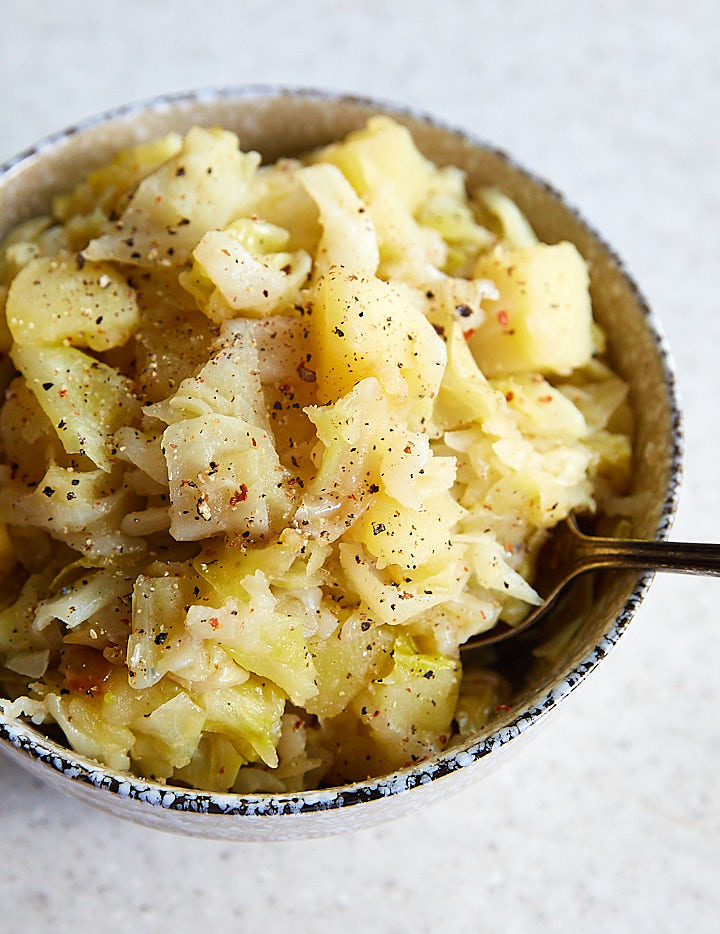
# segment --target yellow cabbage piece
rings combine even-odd
[[[204,692],[198,703],[207,715],[204,728],[211,733],[219,733],[228,738],[246,761],[256,761],[260,759],[272,768],[278,765],[276,747],[281,735],[281,719],[285,705],[284,695],[271,683],[253,676],[243,685]]]
[[[351,186],[338,169],[330,165],[316,165],[303,169],[299,174],[300,181],[317,206],[323,231],[314,260],[314,270],[313,277],[316,281],[323,276],[334,266],[343,266],[358,275],[374,275],[380,259],[374,226],[365,204],[359,199]]]
[[[290,499],[285,486],[285,478],[271,438],[266,431],[237,417],[209,415],[179,421],[164,431],[162,444],[169,476],[171,533],[177,541],[204,539],[220,532],[237,532],[253,539],[265,537],[286,518],[290,509]]]
[[[71,454],[84,453],[102,470],[109,471],[115,456],[112,436],[117,429],[131,421],[139,414],[139,404],[133,395],[129,381],[113,368],[74,348],[63,346],[52,347],[15,345],[11,352],[14,364],[23,375],[43,410],[50,420],[66,451]]]
[[[491,215],[491,224],[501,238],[512,248],[524,248],[536,246],[539,241],[531,226],[514,201],[497,189],[490,187],[480,188],[476,195],[482,206]]]
[[[136,507],[138,500],[127,488],[118,487],[116,477],[102,470],[77,470],[50,464],[34,491],[16,499],[8,513],[10,522],[44,529],[53,537],[75,549],[87,557],[102,559],[142,553],[147,549],[143,539],[127,535],[120,529],[123,518]]]
[[[224,130],[195,127],[188,132],[178,153],[141,181],[117,224],[90,243],[83,253],[87,260],[114,260],[124,263],[151,267],[158,264],[183,265],[205,232],[223,228],[231,221],[251,210],[253,198],[252,181],[260,159],[258,153],[240,153],[236,135]]]
[[[241,584],[249,597],[244,600],[230,600],[221,609],[191,607],[188,616],[188,627],[198,637],[216,639],[238,664],[258,675],[270,679],[287,693],[294,703],[303,706],[308,699],[317,693],[313,661],[307,649],[303,624],[307,612],[298,596],[277,596],[272,592],[262,571],[256,571],[252,576],[243,578]]]
[[[94,171],[69,194],[57,196],[53,201],[53,212],[56,217],[66,222],[78,215],[87,215],[99,206],[105,215],[109,215],[117,209],[141,180],[181,150],[183,142],[179,134],[171,133],[162,137],[121,150],[107,163]]]
[[[286,231],[262,221],[242,218],[222,231],[210,231],[203,236],[193,253],[194,264],[191,272],[183,275],[180,280],[194,295],[204,313],[214,321],[222,321],[239,315],[264,316],[298,303],[300,299],[300,289],[305,285],[310,273],[311,257],[303,251],[289,252],[281,250],[290,238]]]

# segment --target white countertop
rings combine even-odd
[[[574,695],[538,741],[469,790],[392,824],[347,836],[303,843],[231,845],[174,837],[121,822],[47,790],[4,758],[0,759],[0,901],[8,932],[125,931],[259,930],[425,932],[441,928],[461,932],[715,932],[720,914],[720,678],[720,624],[716,616],[720,581],[666,577],[658,579],[618,649]],[[620,252],[665,326],[675,356],[686,413],[686,478],[674,538],[712,540],[720,526],[718,401],[720,394],[720,142],[718,134],[720,6],[700,0],[587,3],[522,0],[501,4],[464,0],[348,3],[296,0],[293,4],[118,0],[20,3],[3,3],[0,37],[0,161],[51,131],[118,103],[191,87],[264,82],[332,88],[383,97],[435,113],[500,145],[563,190]]]

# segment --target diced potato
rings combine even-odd
[[[51,423],[40,406],[35,395],[22,377],[17,376],[10,384],[5,395],[5,402],[0,413],[0,439],[3,451],[8,462],[15,465],[15,477],[30,485],[42,478],[48,460],[62,460],[65,456],[63,447]]]
[[[53,425],[66,451],[71,454],[85,454],[101,469],[109,471],[116,454],[112,438],[116,430],[139,415],[140,407],[132,393],[128,381],[112,367],[98,361],[78,350],[67,346],[49,347],[28,345],[24,346],[15,345],[11,352],[12,359]]]
[[[480,367],[488,377],[531,371],[564,374],[588,362],[593,352],[592,321],[587,265],[573,244],[564,242],[554,245],[540,245],[520,249],[496,251],[479,259],[474,272],[475,276],[492,280],[500,292],[499,300],[485,303],[487,316],[470,339],[470,347]]]
[[[349,134],[342,142],[331,144],[315,154],[315,161],[333,163],[339,167],[361,197],[365,196],[370,189],[390,183],[409,210],[413,213],[425,199],[435,168],[418,150],[409,130],[397,122],[385,116],[375,116],[369,120],[365,128]]]
[[[63,255],[54,258],[37,258],[21,269],[11,284],[6,305],[7,323],[17,344],[58,344],[63,342],[100,351],[125,343],[138,325],[138,311],[134,293],[125,280],[110,264],[86,262],[80,270],[74,257]]]
[[[47,216],[40,216],[26,221],[17,226],[0,242],[0,284],[8,285],[24,264],[42,253],[38,240],[42,235],[52,224],[52,218]],[[19,253],[15,248],[20,247]]]
[[[433,458],[423,467],[421,476],[409,478],[409,495],[400,499],[381,493],[374,496],[369,507],[353,527],[352,537],[363,544],[368,552],[377,559],[377,566],[379,570],[388,565],[396,565],[409,569],[415,569],[448,552],[454,527],[466,513],[449,492],[454,480],[454,463],[452,458]],[[416,507],[408,506],[407,500],[421,501]],[[451,466],[450,472],[443,469],[447,460]]]
[[[334,268],[319,283],[314,293],[311,323],[314,352],[308,367],[317,374],[318,394],[321,401],[334,401],[351,390],[362,379],[373,376],[377,378],[386,394],[398,402],[405,403],[417,422],[429,415],[443,375],[447,357],[445,345],[426,318],[391,285],[374,278],[365,279],[343,269]]]
[[[323,718],[336,716],[344,710],[358,693],[373,679],[381,677],[386,674],[391,664],[391,651],[394,640],[391,630],[373,622],[362,613],[354,613],[345,623],[328,635],[314,637],[309,643],[316,671],[317,694],[306,702],[305,707],[309,712]]]
[[[394,667],[389,674],[374,682],[353,700],[353,710],[370,730],[374,740],[391,760],[394,767],[399,768],[416,762],[441,749],[447,740],[458,696],[461,670],[458,662],[440,655],[428,656],[418,654],[412,641],[407,636],[396,639],[394,650]]]
[[[236,532],[252,539],[265,537],[288,516],[291,501],[285,486],[285,478],[271,438],[266,431],[239,418],[222,415],[210,415],[184,420],[168,427],[163,436],[163,449],[167,463],[170,488],[171,533],[176,540],[185,541],[203,539],[222,532]]]

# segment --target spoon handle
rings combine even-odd
[[[695,574],[720,576],[720,545],[716,544],[610,539],[583,536],[583,542],[586,546],[580,563],[583,571],[600,568],[621,567],[631,569],[664,570]]]

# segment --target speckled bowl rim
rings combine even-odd
[[[314,791],[278,794],[243,794],[195,791],[141,779],[105,767],[46,738],[23,721],[0,715],[0,738],[31,759],[63,774],[69,780],[86,784],[157,808],[231,816],[269,817],[346,808],[403,793],[479,762],[520,735],[555,709],[600,662],[619,641],[645,595],[654,575],[650,573],[641,575],[623,607],[599,641],[566,676],[554,685],[538,702],[492,730],[488,735],[461,748],[453,747],[423,763],[375,779]],[[210,88],[162,95],[114,108],[48,136],[0,166],[0,183],[24,166],[83,131],[120,118],[127,118],[145,111],[158,111],[178,105],[218,101],[287,96],[369,107],[421,121],[452,134],[468,144],[486,150],[539,185],[571,212],[604,248],[631,289],[660,357],[669,404],[671,430],[668,487],[657,530],[657,538],[667,538],[676,512],[682,473],[683,438],[681,411],[673,362],[662,327],[618,255],[558,190],[517,163],[508,153],[428,114],[387,101],[317,89],[267,85],[250,85],[235,87]]]

